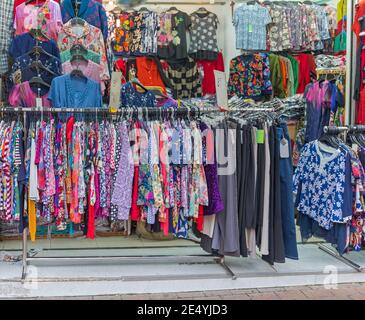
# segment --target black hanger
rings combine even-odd
[[[29,68],[38,70],[41,69],[44,71],[45,71],[54,76],[58,76],[58,74],[57,74],[43,65],[39,60],[33,60],[29,66]]]
[[[143,12],[150,11],[145,7],[143,7],[138,10],[138,11]]]
[[[335,127],[332,128],[330,127],[327,132],[322,135],[319,140],[319,141],[332,147],[337,149],[340,146],[341,142],[337,135],[341,132]]]
[[[56,57],[52,55],[43,49],[42,47],[38,46],[34,46],[30,51],[25,54],[26,55],[32,55],[30,54],[40,55],[42,54],[47,56],[49,57],[56,58]]]
[[[38,85],[39,84],[44,86],[48,88],[50,88],[50,85],[43,80],[42,78],[38,77],[34,77],[30,79],[29,82],[30,85],[34,84]]]
[[[27,5],[31,3],[31,2],[35,2],[35,0],[27,0],[25,3],[25,5]],[[45,0],[39,2],[43,3],[45,2]]]
[[[84,58],[86,57],[82,54],[78,53],[74,54],[73,54],[70,60],[71,63],[75,61],[83,61],[87,63],[89,62],[87,58]]]
[[[195,11],[197,12],[201,12],[208,13],[209,12],[205,7],[201,7],[197,10]]]
[[[83,70],[81,70],[77,68],[78,69],[74,69],[70,74],[71,77],[76,78],[80,78],[86,80],[87,78],[82,71]]]
[[[80,52],[84,54],[87,54],[88,50],[83,45],[79,44],[74,44],[70,49],[70,51],[76,53],[80,53]]]
[[[171,7],[167,10],[168,12],[173,11],[179,11],[177,12],[181,11],[176,8],[176,7],[172,6],[174,7]]]

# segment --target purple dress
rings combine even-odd
[[[224,210],[224,204],[221,197],[218,180],[218,175],[217,164],[216,160],[215,151],[214,152],[214,164],[205,164],[204,167],[206,178],[208,190],[208,194],[209,202],[208,206],[204,206],[204,215],[211,215],[219,213]],[[205,156],[207,149],[206,142],[206,138],[203,133],[203,152]],[[209,128],[205,123],[201,123],[200,126],[202,133]],[[206,158],[204,155],[204,159]]]

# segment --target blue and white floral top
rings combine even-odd
[[[317,140],[304,144],[301,154],[298,165],[293,177],[294,183],[294,192],[297,196],[298,209],[302,214],[306,214],[319,223],[324,229],[329,230],[333,227],[333,223],[346,223],[351,217],[351,213],[346,212],[347,204],[348,173],[346,172],[347,168],[348,154],[343,150],[322,150],[324,149]]]

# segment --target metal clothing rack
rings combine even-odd
[[[225,271],[234,281],[238,277],[225,262],[224,256],[207,255],[187,255],[181,256],[165,255],[159,256],[155,255],[133,256],[81,256],[67,257],[63,256],[53,257],[42,257],[30,256],[28,250],[28,227],[23,229],[22,240],[22,280],[26,280],[28,265],[33,262],[40,261],[46,262],[53,261],[103,261],[107,260],[115,262],[146,261],[153,261],[162,259],[176,261],[185,261],[189,263],[197,263],[202,260],[211,259],[222,267]],[[274,112],[275,108],[261,108],[247,106],[249,107],[238,107],[225,110],[213,107],[204,107],[198,108],[182,107],[175,109],[145,108],[127,108],[110,113],[109,109],[90,109],[68,108],[24,108],[0,107],[0,114],[8,113],[23,114],[25,119],[27,113],[43,114],[52,113],[71,113],[98,114],[123,115],[138,113],[138,115],[143,115],[143,110],[148,114],[152,113],[162,114],[166,112],[173,114],[192,114],[193,116],[208,113],[212,113],[247,112],[257,111]]]
[[[362,273],[363,268],[355,262],[341,254],[329,244],[319,243],[318,246],[319,249],[335,258],[340,261],[351,267],[357,271]],[[339,133],[355,132],[359,131],[364,132],[365,128],[364,126],[339,126],[341,127],[333,126],[324,126],[323,130],[325,134],[336,135],[341,134]]]

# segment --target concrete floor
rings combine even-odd
[[[41,240],[29,245],[29,249],[37,249],[36,257],[57,257],[61,256],[76,257],[99,257],[98,261],[87,262],[81,261],[34,261],[29,267],[26,281],[21,283],[22,262],[0,262],[0,298],[15,297],[35,298],[65,296],[87,296],[164,293],[173,292],[190,292],[278,287],[316,285],[320,285],[329,280],[341,283],[365,282],[365,272],[360,272],[331,256],[319,249],[317,244],[298,245],[300,260],[287,260],[285,264],[277,264],[271,266],[259,258],[226,258],[226,263],[238,278],[234,281],[222,266],[214,262],[211,257],[202,257],[191,259],[181,259],[180,256],[189,255],[206,255],[199,246],[193,242],[184,240],[164,241],[153,241],[140,239],[136,237],[127,238],[120,237],[116,238],[98,238],[94,240],[82,239],[61,239]],[[0,252],[15,255],[21,254],[21,241],[2,241],[0,245]],[[365,253],[361,252],[347,255],[361,266],[365,267]],[[104,256],[128,256],[126,261],[118,262],[103,258]],[[135,256],[147,256],[154,256],[153,261],[136,260]],[[165,259],[164,255],[179,256],[171,259]]]

